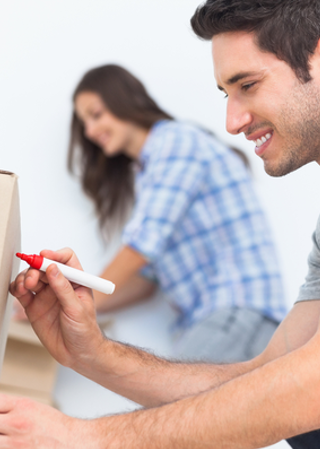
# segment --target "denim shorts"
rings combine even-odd
[[[216,311],[208,316],[203,320],[197,323],[174,340],[173,344],[174,356],[182,360],[197,361],[205,361],[215,363],[226,363],[239,362],[251,359],[259,354],[264,350],[277,327],[278,323],[266,317],[257,311],[244,308],[233,308]]]

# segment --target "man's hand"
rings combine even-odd
[[[104,338],[96,322],[95,309],[91,291],[87,288],[80,286],[74,286],[61,274],[56,265],[52,263],[44,273],[34,269],[29,269],[19,274],[10,287],[11,294],[17,298],[24,308],[30,322],[41,341],[56,360],[61,364],[75,369],[90,362],[91,357],[97,357]],[[81,265],[72,250],[64,249],[56,252],[45,250],[40,253],[42,256],[81,270]]]
[[[50,407],[25,398],[21,398],[0,394],[0,448],[51,449],[72,449],[99,448],[96,435],[93,428],[95,426],[93,421],[82,420],[69,417]]]
[[[28,321],[28,318],[25,312],[25,310],[19,301],[15,298],[14,300],[13,307],[13,315],[12,317],[14,321]]]

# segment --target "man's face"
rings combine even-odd
[[[320,65],[317,50],[310,60],[312,81],[304,84],[299,81],[290,66],[269,52],[262,52],[254,42],[254,37],[252,33],[237,32],[220,34],[212,38],[213,57],[215,76],[219,89],[225,92],[228,96],[227,117],[227,131],[233,134],[244,133],[247,139],[254,142],[256,154],[263,159],[266,172],[273,176],[282,176],[312,161],[320,162]]]

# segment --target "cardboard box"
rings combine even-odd
[[[10,283],[17,274],[20,265],[19,260],[15,257],[15,253],[20,250],[21,239],[20,228],[20,216],[19,197],[17,181],[17,176],[13,173],[0,170],[0,373],[2,365],[10,320],[12,313],[12,305],[13,299],[8,291]]]
[[[10,283],[18,273],[21,261],[14,254],[20,251],[21,240],[20,233],[20,211],[17,178],[15,174],[0,170],[0,305],[0,391],[12,394],[26,396],[44,403],[53,405],[52,392],[55,384],[57,363],[43,346],[28,322],[16,322],[11,320],[13,299],[8,290]]]
[[[10,323],[8,336],[2,371],[0,379],[0,391],[3,392],[21,396],[25,396],[46,404],[55,406],[53,395],[53,391],[56,379],[57,363],[42,344],[33,330],[29,322],[23,322],[11,321]]]

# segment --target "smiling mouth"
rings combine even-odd
[[[272,134],[271,133],[267,133],[267,134],[263,136],[256,140],[254,140],[254,142],[257,148],[261,147],[261,146],[269,140],[272,136]]]
[[[96,139],[98,143],[98,144],[103,145],[105,145],[109,140],[110,136],[108,135],[101,135]]]

